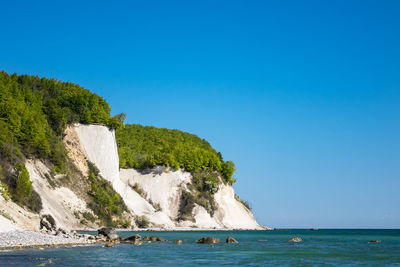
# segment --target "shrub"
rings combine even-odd
[[[99,175],[99,171],[95,165],[88,160],[89,174],[89,180],[91,184],[91,188],[89,192],[89,196],[91,196],[92,200],[89,204],[89,208],[101,219],[109,226],[112,226],[113,222],[113,216],[121,217],[123,212],[128,210],[120,195],[116,193],[109,182],[105,180]]]
[[[152,203],[153,207],[154,207],[156,212],[161,211],[162,211],[161,205],[158,203]]]
[[[195,199],[191,192],[186,191],[182,191],[181,199],[180,204],[179,211],[178,220],[187,220],[194,221],[194,219],[192,215],[192,211],[195,205]]]
[[[83,214],[82,212],[82,215],[86,220],[91,222],[94,223],[96,219],[94,215],[92,213],[88,212],[84,212]]]
[[[26,168],[25,166],[20,163],[17,163],[15,167],[17,172],[16,176],[16,180],[15,191],[13,196],[15,201],[20,204],[24,204],[31,196],[33,189],[32,184],[30,180],[29,173]]]
[[[143,191],[141,187],[140,187],[138,183],[135,183],[132,187],[133,190],[143,197],[144,197],[143,195]]]
[[[26,203],[26,206],[31,210],[37,213],[39,213],[42,209],[42,202],[39,194],[34,190],[33,190],[31,195],[29,199]]]
[[[145,216],[143,215],[141,216],[135,216],[135,221],[136,225],[140,228],[148,228],[150,223],[149,219]]]
[[[52,188],[56,188],[57,186],[56,182],[52,179],[55,177],[50,176],[50,174],[49,173],[45,173],[44,175],[49,184]]]
[[[245,207],[251,211],[252,209],[250,203],[247,201],[245,201],[241,199],[240,198],[239,196],[235,194],[235,199],[245,206]]]
[[[128,220],[124,220],[126,221],[122,222],[121,227],[124,228],[129,228],[131,226],[131,222]]]
[[[0,193],[5,200],[7,200],[11,199],[11,194],[9,193],[7,184],[0,182]]]

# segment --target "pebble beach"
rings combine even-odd
[[[79,235],[68,234],[57,236],[38,232],[24,231],[9,231],[7,232],[0,232],[0,249],[31,247],[50,245],[64,245],[83,244],[87,244],[95,242],[90,239],[85,235]]]

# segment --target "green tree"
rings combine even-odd
[[[25,166],[20,163],[19,162],[16,166],[17,176],[15,190],[14,198],[17,203],[22,204],[24,203],[31,197],[33,189],[32,184],[30,180],[29,173],[25,167]]]
[[[233,162],[231,161],[227,161],[222,164],[222,168],[221,171],[227,182],[231,183],[232,185],[235,181],[235,179],[233,179],[233,175],[235,170],[235,166]]]

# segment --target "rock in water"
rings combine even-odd
[[[156,241],[165,241],[165,239],[161,237],[157,237]]]
[[[181,244],[184,242],[181,240],[175,240],[174,243],[177,244]]]
[[[198,240],[197,239],[197,243],[208,244],[215,244],[220,242],[220,239],[213,237],[204,237],[206,238],[202,238]]]
[[[290,239],[289,242],[297,242],[295,243],[299,242],[302,242],[303,241],[302,238],[298,237],[294,237]]]
[[[235,239],[229,236],[228,236],[226,240],[226,243],[237,243],[239,242]]]
[[[98,235],[103,235],[108,238],[107,239],[111,240],[115,240],[119,238],[118,234],[117,233],[114,228],[110,228],[106,227],[108,228],[102,228],[98,230]]]
[[[142,240],[141,236],[137,234],[127,237],[123,238],[120,238],[120,241],[124,243],[136,244],[140,244]]]
[[[155,241],[157,241],[157,238],[155,236],[151,236],[150,239],[150,240],[154,242]]]
[[[114,243],[108,242],[110,243],[105,244],[105,247],[114,247]]]
[[[114,233],[111,233],[107,235],[107,238],[110,240],[118,240],[119,238],[118,234]]]
[[[371,240],[367,243],[372,244],[381,243],[381,241],[379,240]]]
[[[98,235],[102,235],[106,236],[111,233],[116,233],[116,232],[113,228],[107,227],[103,227],[105,228],[98,229]]]

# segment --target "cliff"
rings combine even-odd
[[[105,224],[91,207],[91,200],[90,168],[89,164],[93,163],[98,169],[100,179],[107,180],[114,191],[121,197],[127,209],[121,216],[132,228],[139,227],[138,219],[148,221],[147,227],[170,229],[202,228],[207,229],[264,229],[255,220],[251,211],[235,198],[234,190],[232,186],[221,178],[218,185],[218,189],[212,196],[211,202],[215,204],[211,210],[194,202],[191,207],[190,216],[186,217],[181,216],[184,199],[189,194],[195,195],[193,189],[193,178],[192,174],[181,169],[175,170],[171,168],[158,166],[144,170],[138,170],[131,168],[125,168],[119,169],[119,157],[114,131],[103,125],[85,125],[77,124],[67,125],[63,142],[72,166],[66,174],[55,175],[49,164],[42,160],[27,160],[25,165],[30,177],[34,190],[39,194],[42,204],[42,208],[39,214],[33,213],[0,196],[2,211],[0,218],[0,223],[3,229],[19,229],[38,230],[40,218],[45,215],[51,215],[59,227],[66,229],[96,228]]]
[[[191,227],[210,228],[261,229],[260,225],[256,222],[251,212],[243,204],[236,200],[232,186],[221,182],[217,191],[213,197],[217,207],[212,217],[202,206],[196,205],[191,213],[195,221],[178,221],[178,215],[182,197],[182,192],[187,190],[192,178],[191,174],[182,170],[173,171],[169,168],[157,167],[145,172],[132,169],[119,169],[119,162],[114,130],[109,130],[106,126],[96,125],[78,125],[73,126],[82,147],[89,159],[99,168],[101,176],[112,183],[114,189],[121,195],[132,214],[140,216],[146,216],[154,226],[167,228],[174,227]]]
[[[231,161],[227,161],[205,140],[193,134],[177,130],[132,124],[124,125],[125,113],[110,116],[111,108],[103,98],[76,84],[35,76],[10,74],[0,71],[0,151],[0,228],[38,230],[40,226],[52,224],[49,231],[60,232],[58,228],[92,228],[107,226],[127,228],[134,227],[152,227],[173,228],[182,227],[260,229],[251,212],[233,192],[235,164]]]

